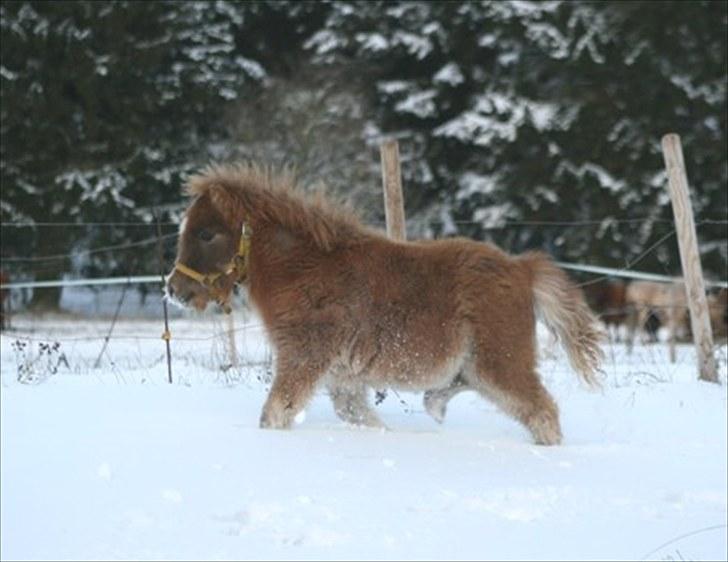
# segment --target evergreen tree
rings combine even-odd
[[[245,21],[244,7],[227,2],[4,2],[0,8],[2,41],[1,116],[2,147],[0,169],[3,191],[2,222],[96,222],[151,221],[151,206],[178,201],[182,174],[206,158],[208,147],[221,139],[223,107],[267,76],[261,64],[240,54],[236,42]],[[129,229],[101,228],[3,229],[3,252],[15,256],[64,254],[88,246],[148,237],[152,230],[145,228],[130,234]],[[105,273],[126,272],[128,252],[75,263],[88,274],[102,267]],[[36,279],[55,278],[73,265],[64,260],[52,260],[33,267]],[[36,304],[57,305],[59,291],[37,291]]]
[[[683,139],[698,220],[721,218],[726,212],[726,26],[726,3],[709,2],[552,2],[388,2],[378,3],[334,2],[325,26],[307,42],[319,64],[332,64],[347,60],[363,69],[362,87],[369,93],[381,130],[401,136],[406,159],[403,169],[410,218],[417,218],[424,229],[437,235],[461,233],[494,240],[508,249],[545,248],[563,259],[621,266],[670,232],[672,218],[659,139],[666,132],[677,131]],[[725,225],[700,224],[705,266],[717,274],[726,270]],[[679,266],[674,239],[640,261],[640,267],[674,273]],[[507,222],[597,221],[597,225],[528,224],[514,225]]]
[[[374,200],[378,185],[376,152],[364,150],[384,134],[400,138],[408,218],[413,234],[442,236],[460,234],[493,240],[511,252],[541,247],[566,260],[621,266],[670,233],[673,226],[660,143],[663,133],[675,131],[682,137],[706,270],[724,276],[728,257],[725,224],[704,222],[725,217],[727,201],[726,44],[726,2],[432,2],[426,1],[240,2],[84,2],[9,2],[0,3],[0,134],[0,214],[4,257],[43,256],[150,237],[150,227],[9,228],[9,222],[151,222],[151,207],[162,207],[169,218],[182,207],[179,188],[186,173],[212,160],[247,158],[298,165],[305,179],[324,179],[343,193],[356,191],[357,204]],[[154,247],[132,252],[141,262],[132,265],[129,252],[78,255],[78,259],[2,265],[38,279],[55,278],[68,271],[90,275],[156,270]],[[641,269],[676,273],[679,264],[675,239],[669,239],[638,263]],[[60,294],[39,290],[53,304]]]

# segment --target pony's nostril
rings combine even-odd
[[[166,288],[167,289],[167,293],[169,297],[173,297],[174,295],[174,290],[172,285],[168,284]]]
[[[185,302],[189,302],[194,296],[194,292],[190,291],[191,292],[186,293],[183,298],[182,300]]]

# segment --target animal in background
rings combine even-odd
[[[607,327],[609,331],[614,333],[616,341],[620,340],[619,328],[626,323],[628,316],[628,309],[626,299],[628,284],[618,279],[612,279],[585,284],[582,288],[586,301],[599,318]]]
[[[715,340],[720,341],[728,338],[728,289],[722,288],[708,295],[708,307],[713,335]]]
[[[635,339],[639,334],[648,336],[650,342],[657,341],[656,330],[649,329],[649,323],[652,318],[656,319],[660,326],[668,327],[677,339],[683,339],[689,335],[689,322],[686,291],[684,283],[680,282],[668,283],[663,283],[648,281],[634,281],[628,285],[626,293],[626,303],[629,309],[628,316],[628,335],[627,339],[628,349],[632,349]]]

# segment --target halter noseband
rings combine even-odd
[[[178,261],[175,264],[174,270],[179,272],[205,286],[214,297],[220,302],[222,296],[220,288],[216,286],[216,282],[222,277],[232,274],[236,274],[236,282],[242,282],[247,278],[248,272],[248,261],[252,231],[247,223],[243,222],[237,253],[233,257],[225,266],[222,271],[204,274],[193,269]]]

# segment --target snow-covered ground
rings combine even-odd
[[[257,423],[264,397],[269,353],[255,319],[236,318],[236,343],[246,365],[231,368],[221,333],[224,321],[208,316],[172,320],[173,384],[168,385],[161,323],[149,320],[120,320],[104,353],[100,354],[110,321],[80,317],[20,318],[1,340],[1,499],[0,558],[5,559],[580,559],[726,560],[727,439],[726,346],[717,348],[722,386],[697,382],[692,349],[680,345],[676,364],[670,364],[664,345],[640,346],[630,357],[620,345],[607,346],[606,390],[593,394],[581,388],[560,351],[548,349],[548,337],[543,337],[542,376],[561,407],[564,445],[550,448],[533,445],[526,431],[473,393],[462,394],[451,403],[445,425],[438,425],[423,412],[420,395],[390,393],[378,409],[391,430],[384,432],[348,427],[337,419],[325,393],[319,393],[298,425],[290,432],[258,430]]]

